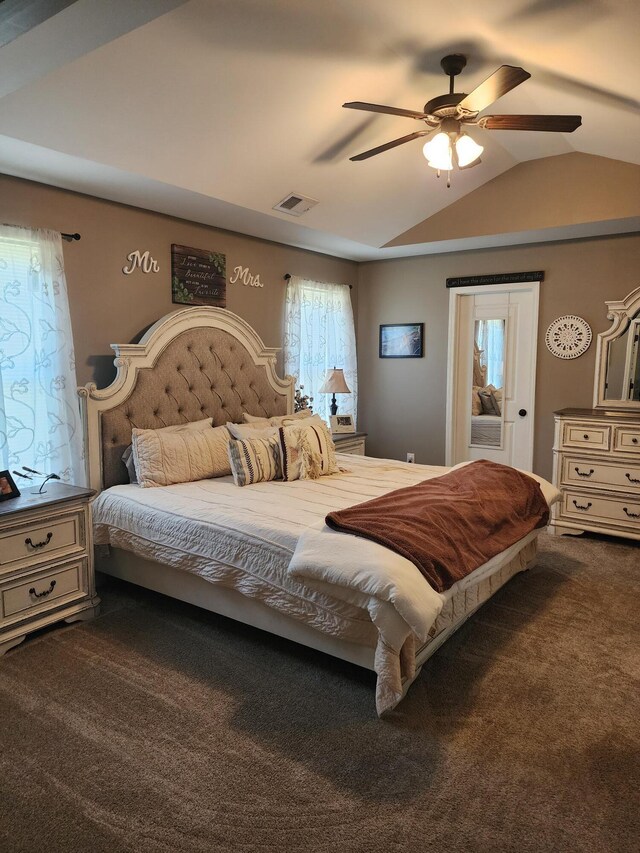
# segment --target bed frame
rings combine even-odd
[[[211,417],[215,425],[242,421],[242,412],[264,417],[293,412],[294,377],[278,378],[275,368],[277,349],[265,347],[258,335],[244,320],[226,309],[188,306],[168,314],[153,325],[137,344],[113,344],[117,373],[112,385],[99,390],[93,382],[79,389],[85,433],[87,476],[89,485],[98,492],[129,480],[121,455],[131,441],[132,428],[156,428]],[[375,647],[340,640],[322,633],[232,589],[208,581],[196,575],[156,563],[117,548],[97,548],[96,561],[97,570],[256,627],[374,671]],[[523,547],[502,572],[451,600],[450,612],[440,618],[429,641],[416,651],[416,678],[424,661],[512,575],[535,564],[536,534],[523,539]],[[405,680],[405,692],[415,679]]]

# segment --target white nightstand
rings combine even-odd
[[[362,432],[355,432],[353,433],[333,434],[332,436],[337,452],[356,455],[365,455],[365,440],[368,433]]]
[[[46,492],[38,496],[32,486],[24,490],[21,496],[0,503],[0,655],[21,642],[30,632],[61,620],[68,622],[88,619],[99,613],[99,600],[95,592],[92,535],[89,499],[95,494],[92,490],[49,482],[45,487]]]

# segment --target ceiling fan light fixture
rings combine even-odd
[[[470,165],[480,157],[483,152],[484,148],[473,140],[472,138],[463,132],[457,139],[455,143],[456,153],[459,167],[463,168]]]
[[[451,171],[453,168],[452,151],[450,139],[448,134],[444,132],[440,132],[423,146],[423,153],[429,166],[440,171]]]

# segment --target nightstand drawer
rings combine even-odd
[[[86,570],[86,557],[72,562],[60,565],[54,569],[34,573],[4,584],[0,589],[0,623],[30,616],[32,612],[45,610],[76,598],[83,598],[87,593]]]
[[[569,422],[564,424],[562,439],[562,445],[566,448],[578,448],[598,450],[608,450],[610,445],[611,428],[609,426],[601,425],[577,424]]]
[[[56,557],[84,549],[84,542],[82,522],[83,511],[63,515],[53,516],[51,520],[38,519],[29,524],[14,527],[9,531],[0,531],[0,573],[19,568],[21,561],[29,565]]]
[[[636,454],[640,459],[640,427],[625,426],[616,428],[614,438],[613,450],[617,452]]]

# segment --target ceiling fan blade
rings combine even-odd
[[[429,130],[417,131],[374,148],[366,151],[349,159],[352,161],[358,161],[367,159],[375,155],[413,140],[417,138],[429,135],[433,131]]]
[[[581,116],[549,115],[491,115],[482,117],[479,122],[481,127],[492,130],[542,131],[553,132],[572,132],[581,126],[582,121]]]
[[[499,68],[460,102],[459,107],[472,112],[479,112],[532,76],[521,67],[504,65]]]
[[[426,117],[425,112],[419,112],[382,105],[373,104],[362,102],[349,102],[342,105],[345,108],[375,112],[412,118],[420,120]]]

